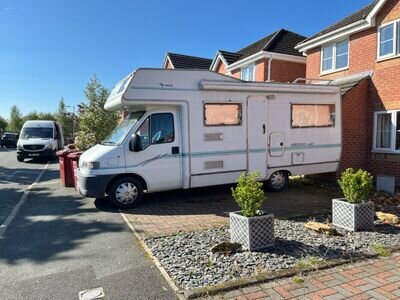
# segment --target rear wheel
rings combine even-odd
[[[114,181],[111,186],[109,190],[109,195],[110,201],[113,206],[120,208],[131,208],[138,205],[143,199],[143,189],[142,185],[139,181],[134,178],[130,177],[123,177]]]
[[[272,174],[266,184],[267,184],[267,187],[270,191],[277,192],[284,190],[288,185],[288,173],[284,171],[277,171]]]
[[[20,156],[17,156],[18,163],[19,162],[24,162],[24,158]]]

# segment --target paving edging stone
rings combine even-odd
[[[320,262],[317,266],[303,270],[297,267],[287,269],[273,272],[264,273],[243,278],[237,279],[220,284],[187,290],[185,290],[184,295],[185,299],[196,299],[202,297],[215,295],[224,292],[228,292],[233,290],[271,281],[292,277],[298,275],[300,272],[305,275],[311,273],[344,265],[348,265],[354,263],[361,262],[365,260],[378,258],[378,254],[366,254],[348,259],[334,259],[327,261]],[[396,246],[394,247],[390,247],[392,253],[400,252],[400,246]]]
[[[177,287],[167,272],[162,266],[158,259],[154,256],[152,252],[147,245],[142,237],[139,233],[131,223],[122,211],[120,210],[120,214],[123,219],[131,230],[139,244],[153,262],[172,289],[175,293],[178,299],[183,300],[181,299],[185,299],[184,294],[184,292]]]

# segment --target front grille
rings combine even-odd
[[[44,149],[44,145],[25,145],[23,146],[25,150],[31,150],[29,151],[36,150],[42,150]]]

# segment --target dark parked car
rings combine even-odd
[[[3,134],[1,138],[0,145],[2,147],[8,147],[6,148],[12,147],[16,148],[18,139],[19,138],[17,133],[13,133],[7,132]]]

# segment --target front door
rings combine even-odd
[[[266,118],[266,98],[262,96],[255,97],[250,97],[248,101],[247,113],[248,127],[247,125],[248,133],[247,131],[248,139],[248,172],[256,171],[260,173],[261,178],[265,178],[267,173],[267,158],[266,147],[267,139],[266,134],[267,130],[266,125],[267,125]]]
[[[143,121],[136,133],[141,150],[137,152],[127,151],[127,171],[140,175],[146,180],[149,191],[153,191],[173,189],[182,187],[181,162],[181,152],[179,123],[177,119],[177,112],[158,112],[150,115]]]

